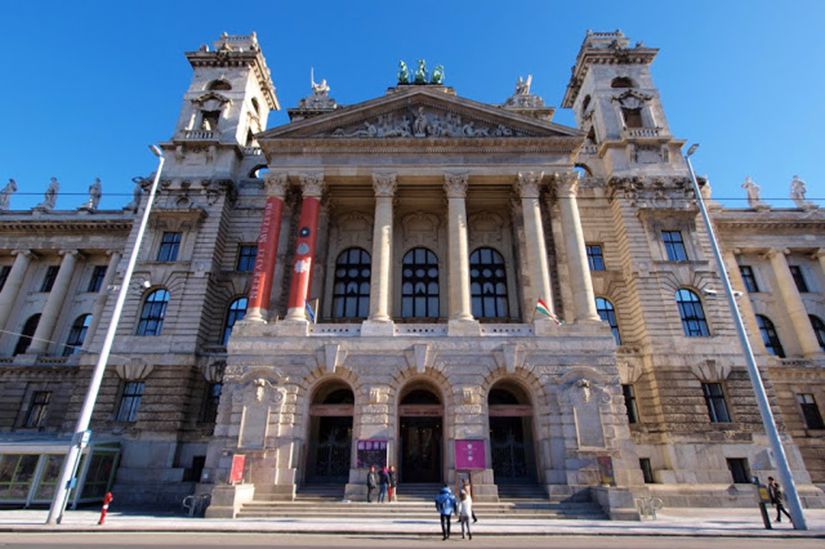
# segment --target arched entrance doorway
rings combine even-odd
[[[315,392],[310,405],[310,433],[307,455],[305,483],[347,483],[350,469],[354,398],[354,394],[350,387],[342,382],[330,382],[319,387]]]
[[[442,453],[443,439],[442,430],[443,406],[440,398],[432,388],[426,385],[412,385],[401,394],[399,406],[400,439],[400,481],[407,484],[414,483],[436,483],[442,481]]]
[[[536,467],[533,434],[533,408],[528,395],[521,387],[511,382],[503,381],[494,385],[488,393],[489,429],[492,465],[495,484],[536,483]]]

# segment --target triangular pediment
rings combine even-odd
[[[454,96],[440,87],[420,86],[408,86],[382,97],[339,109],[333,112],[270,129],[258,136],[258,140],[307,138],[312,139],[382,139],[401,138],[454,139],[477,138],[580,138],[584,135],[580,130],[536,119],[495,106]]]

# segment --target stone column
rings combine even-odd
[[[594,293],[577,202],[577,192],[579,181],[578,173],[568,172],[556,176],[556,191],[559,204],[563,238],[567,255],[568,270],[572,286],[575,316],[575,321],[599,321],[600,318],[596,310]]]
[[[468,328],[475,326],[477,332],[477,324],[474,320],[472,314],[470,292],[468,239],[467,230],[467,220],[465,202],[469,174],[449,174],[445,174],[444,188],[448,199],[448,241],[449,321],[448,332],[456,331],[456,336],[461,330],[462,325]]]
[[[117,267],[121,259],[122,255],[120,251],[109,251],[110,258],[105,275],[100,287],[99,294],[95,301],[92,312],[92,320],[86,335],[85,344],[86,348],[92,342],[100,323],[109,292],[109,288],[113,283],[116,273]]]
[[[376,203],[375,205],[373,243],[371,263],[370,308],[369,319],[362,325],[362,335],[393,335],[393,323],[389,313],[390,305],[390,291],[393,229],[393,198],[397,185],[397,176],[393,173],[374,173],[372,177]]]
[[[538,299],[542,299],[552,311],[553,303],[548,262],[539,200],[541,184],[544,172],[522,172],[518,174],[517,187],[521,199],[524,225],[525,247],[524,255],[526,259],[532,293],[526,292],[527,307],[535,307]],[[529,309],[525,313],[525,318],[528,313]]]
[[[816,259],[819,263],[821,269],[825,274],[825,249],[821,248],[814,253],[812,257]]]
[[[772,249],[767,254],[771,264],[781,299],[790,318],[793,329],[797,336],[803,356],[807,356],[822,352],[820,347],[803,302],[792,276],[785,256],[788,250],[778,249]]]
[[[302,193],[302,203],[293,261],[293,270],[288,305],[288,310],[285,320],[291,322],[307,323],[305,307],[311,280],[311,275],[315,256],[317,241],[317,232],[320,208],[320,199],[323,193],[324,183],[323,174],[305,174],[300,176],[300,182]]]
[[[65,303],[78,255],[78,250],[65,250],[61,252],[63,258],[56,278],[43,310],[27,354],[43,354],[47,352],[62,308]]]
[[[16,257],[3,288],[0,292],[0,329],[4,329],[13,309],[16,300],[19,294],[29,266],[34,255],[30,250],[16,250],[12,252]]]
[[[749,339],[753,350],[757,353],[765,354],[767,352],[758,327],[750,298],[743,281],[736,256],[740,251],[736,249],[732,250],[727,250],[723,252],[723,257],[729,278],[734,289],[743,293],[736,300],[740,313],[750,335]]]
[[[267,198],[257,241],[257,253],[250,286],[248,309],[245,319],[260,322],[266,321],[270,301],[284,206],[284,200],[288,187],[288,179],[286,174],[266,174],[264,182]]]

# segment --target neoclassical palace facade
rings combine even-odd
[[[531,92],[529,76],[499,105],[460,97],[439,72],[403,65],[385,93],[355,105],[340,106],[322,81],[290,113],[290,123],[267,130],[268,114],[281,107],[256,36],[228,36],[186,54],[194,72],[173,136],[160,145],[167,159],[93,419],[93,439],[82,464],[75,502],[96,498],[112,484],[118,502],[173,505],[190,492],[212,493],[211,516],[231,516],[255,497],[291,499],[308,485],[332,486],[348,499],[363,497],[368,463],[396,465],[402,485],[447,482],[469,475],[477,499],[492,501],[527,483],[554,497],[595,500],[613,516],[636,517],[634,498],[655,494],[668,506],[752,505],[751,477],[776,471],[682,153],[684,141],[672,136],[650,69],[658,50],[630,42],[622,33],[586,33],[561,104],[575,113],[577,128],[552,123],[554,109]],[[6,189],[0,209],[0,501],[33,504],[47,501],[105,333],[146,200],[138,182],[134,201],[122,210],[99,210],[93,197],[77,210],[54,210],[54,193],[33,210],[10,210]],[[825,214],[796,191],[794,208],[775,208],[760,201],[756,186],[748,180],[749,208],[729,209],[713,202],[708,181],[701,182],[804,504],[822,506],[825,481]]]

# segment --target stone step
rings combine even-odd
[[[248,509],[244,508],[238,513],[237,518],[330,518],[361,519],[365,517],[393,520],[401,518],[408,520],[433,520],[437,517],[433,511],[416,513],[390,514],[368,514],[351,512],[332,513],[321,510],[314,511],[292,512],[275,511],[266,509]],[[596,510],[582,512],[564,511],[559,511],[535,513],[527,513],[514,515],[506,513],[498,514],[486,514],[476,513],[482,522],[485,518],[500,520],[512,519],[517,520],[538,520],[571,519],[601,520],[607,518],[602,511]]]

